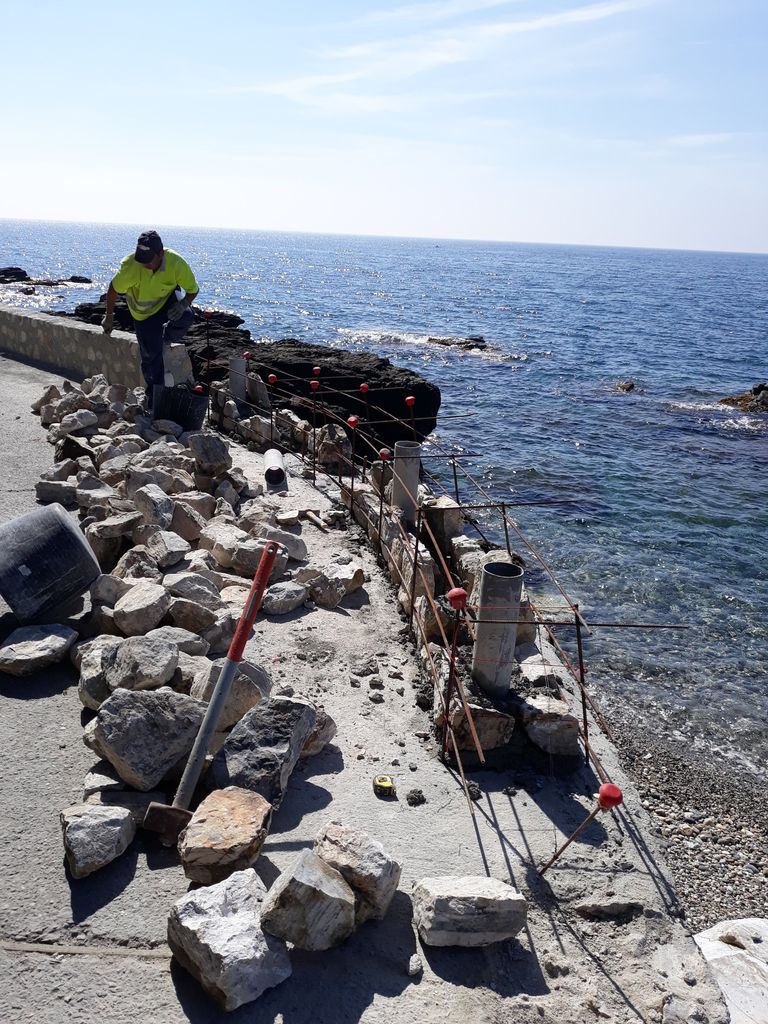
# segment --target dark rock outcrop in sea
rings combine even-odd
[[[370,352],[355,352],[288,339],[272,342],[253,342],[250,331],[242,327],[243,319],[231,313],[212,311],[206,316],[195,306],[196,319],[184,339],[193,367],[195,379],[205,384],[228,379],[230,357],[249,352],[249,369],[266,379],[271,372],[278,377],[274,403],[289,405],[292,397],[309,400],[312,394],[309,383],[316,365],[321,367],[319,401],[343,419],[353,414],[364,420],[378,421],[367,431],[380,443],[391,447],[397,440],[412,438],[414,428],[419,439],[426,437],[435,429],[441,398],[439,388],[413,371],[392,365],[389,360]],[[70,316],[92,324],[100,324],[105,312],[105,298],[102,294],[98,302],[78,304],[73,312],[56,312],[57,316]],[[119,329],[133,331],[133,322],[126,304],[121,299],[115,306],[115,324]],[[396,417],[408,424],[405,428],[387,423],[389,417]],[[413,417],[405,401],[406,396],[414,396]],[[360,390],[360,384],[368,384],[368,403]],[[311,405],[296,410],[309,419]],[[326,420],[318,413],[317,424],[322,425]]]
[[[53,286],[72,283],[77,284],[91,284],[92,282],[90,278],[80,275],[73,275],[69,278],[55,279],[35,279],[31,278],[26,271],[21,268],[15,267],[5,267],[0,269],[0,284],[18,283],[22,283],[30,285],[49,286]]]
[[[727,397],[720,400],[720,404],[735,407],[744,412],[768,412],[768,382],[762,382],[753,386],[750,391],[733,397]]]

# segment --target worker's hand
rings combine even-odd
[[[187,305],[182,301],[178,301],[169,307],[167,314],[170,321],[176,321],[180,319],[187,310]]]
[[[102,329],[104,334],[109,335],[112,333],[114,322],[114,318],[113,314],[106,313],[101,322]]]

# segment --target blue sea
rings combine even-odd
[[[768,418],[718,405],[718,398],[742,392],[768,377],[768,256],[739,254],[167,228],[159,227],[165,243],[188,257],[201,283],[200,304],[237,313],[258,340],[289,336],[350,349],[370,349],[438,383],[444,398],[436,443],[474,453],[464,464],[495,498],[511,502],[570,502],[515,507],[516,520],[589,621],[686,624],[687,630],[596,628],[587,642],[588,679],[607,713],[637,714],[699,758],[768,778],[768,649],[766,557],[768,526]],[[15,286],[0,286],[0,302],[42,309],[68,309],[103,292],[121,257],[133,249],[138,229],[124,226],[0,221],[0,265],[20,265],[35,277],[90,276],[94,285],[50,288],[25,298]],[[482,335],[490,347],[481,354],[435,346],[427,338]],[[637,384],[629,395],[616,390],[616,381],[630,378]],[[533,569],[529,581],[544,590],[541,573]],[[440,475],[449,487],[451,478],[444,464]],[[500,539],[499,522],[487,526]]]

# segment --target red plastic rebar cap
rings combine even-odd
[[[369,385],[366,383],[361,383],[359,387],[360,392],[364,394],[367,394],[369,390]]]
[[[321,373],[321,367],[317,366],[314,366],[312,371],[314,375],[314,376],[319,377]]]
[[[315,380],[311,380],[313,381],[310,381],[310,386],[313,391],[317,391],[320,385],[319,386],[319,381]]]
[[[600,786],[598,794],[598,802],[601,808],[605,810],[619,806],[623,801],[623,795],[621,789],[613,783],[607,783]]]
[[[274,385],[277,381],[277,376],[273,373],[269,374],[267,380],[270,385]]]
[[[411,409],[415,404],[416,400],[415,396],[407,396],[405,399],[405,404]]]
[[[380,456],[381,461],[386,462],[391,459],[391,451],[387,448],[382,448],[379,453],[379,458]]]
[[[243,351],[243,358],[247,360],[250,358],[250,353],[249,351],[245,351],[244,353]]]
[[[347,418],[347,423],[353,430],[357,428],[359,424],[359,419],[356,415],[352,415]]]
[[[462,610],[466,607],[467,594],[466,590],[459,587],[457,587],[450,590],[446,595],[449,602],[454,610]]]
[[[204,389],[203,389],[202,385],[199,384],[194,387],[194,391],[197,393],[202,393]]]
[[[210,310],[204,310],[203,313],[204,318],[209,319],[212,315],[212,311]]]

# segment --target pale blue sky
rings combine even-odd
[[[429,0],[414,3],[335,0],[264,2],[45,2],[0,0],[0,217],[198,225],[313,231],[764,251],[768,248],[768,3],[764,0]]]

